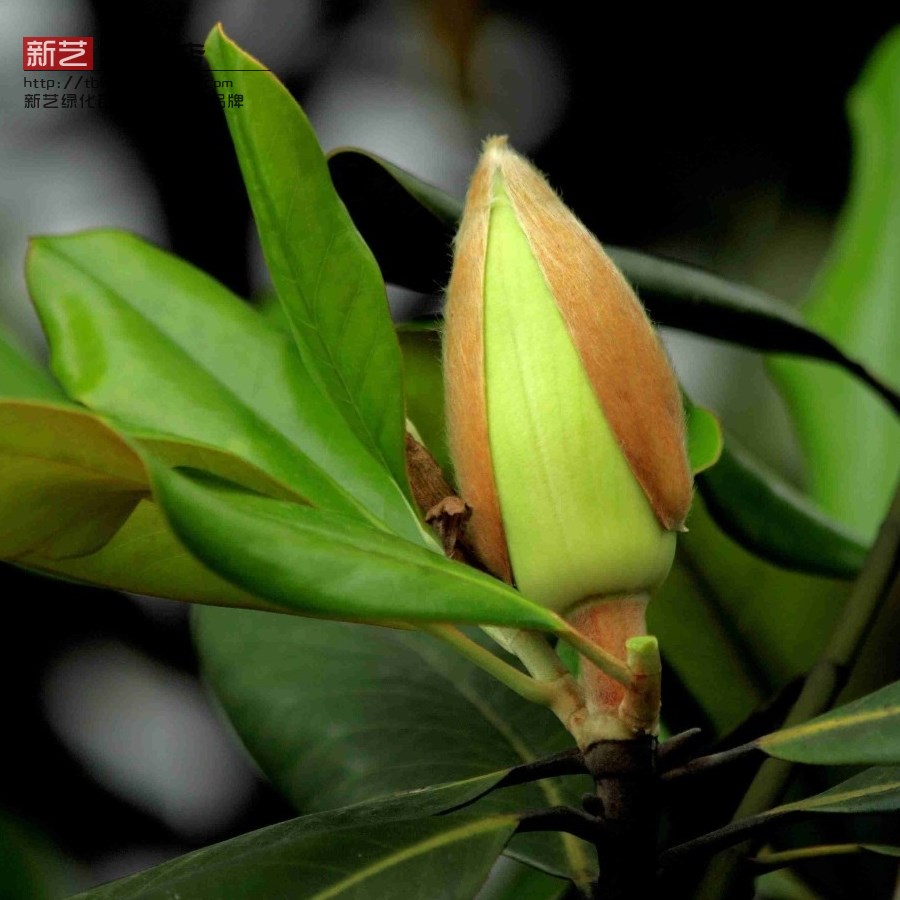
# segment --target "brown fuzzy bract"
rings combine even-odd
[[[490,571],[508,582],[512,581],[511,567],[501,516],[489,446],[484,371],[483,320],[483,293],[486,251],[492,192],[493,167],[486,165],[483,158],[473,176],[467,195],[464,216],[456,239],[454,265],[447,291],[443,348],[449,446],[461,494],[472,509],[468,532],[475,549]]]

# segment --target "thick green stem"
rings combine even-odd
[[[797,725],[826,711],[831,707],[846,682],[848,670],[868,634],[877,614],[893,591],[900,590],[900,489],[899,487],[861,573],[854,585],[843,611],[819,660],[809,673],[800,695],[784,723],[784,727]],[[772,759],[763,764],[733,818],[734,822],[762,813],[778,803],[788,787],[793,770],[792,763]],[[713,861],[697,894],[698,900],[718,900],[734,891],[740,876],[740,863],[756,849],[751,841],[728,849]]]
[[[436,637],[452,646],[455,650],[525,699],[551,708],[557,700],[558,692],[552,684],[538,681],[515,668],[487,649],[470,638],[457,628],[451,625],[439,623],[427,623],[419,626],[421,630]]]
[[[482,626],[483,630],[508,652],[518,657],[534,679],[543,682],[552,682],[568,674],[566,667],[543,634],[520,629],[489,626]]]

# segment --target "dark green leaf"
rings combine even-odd
[[[10,337],[0,332],[0,397],[25,398],[60,403],[66,400],[65,394],[46,371],[19,349]]]
[[[198,603],[268,609],[273,607],[220,577],[198,562],[177,540],[157,505],[149,500],[142,500],[112,539],[100,550],[90,555],[64,559],[52,559],[33,552],[23,556],[16,561],[29,569],[74,581],[128,592]]]
[[[319,810],[443,782],[465,780],[541,758],[571,746],[571,738],[549,711],[526,702],[443,644],[424,634],[362,626],[207,608],[195,610],[195,634],[205,674],[252,756],[298,810]],[[515,838],[511,852],[548,870],[587,881],[592,863],[591,850],[574,838],[550,834],[530,834]],[[589,779],[565,778],[498,790],[479,801],[478,809],[499,812],[578,803],[581,792],[589,789]]]
[[[92,553],[110,540],[149,489],[140,458],[114,431],[90,414],[74,408],[24,401],[0,400],[0,558],[15,559],[33,551],[56,559]]]
[[[181,897],[199,900],[256,900],[278,897],[282,900],[391,900],[402,896],[415,900],[471,900],[516,826],[517,818],[511,814],[456,815],[428,818],[428,792],[290,820],[204,849],[81,895],[82,900],[170,900]]]
[[[723,531],[746,548],[778,565],[825,576],[850,579],[856,576],[861,568],[867,552],[866,546],[838,522],[829,517],[803,495],[753,457],[729,435],[717,464],[698,478],[697,485],[711,516]]]
[[[802,724],[767,735],[757,740],[757,745],[769,755],[796,762],[829,765],[841,764],[864,765],[888,764],[900,766],[900,682],[896,682],[876,692]]]
[[[275,289],[287,312],[301,356],[333,404],[374,457],[384,464],[399,485],[406,486],[403,395],[400,355],[390,318],[383,281],[377,264],[334,189],[323,154],[309,121],[284,86],[255,59],[235,45],[217,25],[206,40],[206,55],[212,69],[230,70],[229,77],[244,98],[243,107],[225,111]]]
[[[772,809],[765,815],[778,816],[797,811],[819,813],[863,813],[892,812],[900,809],[900,767],[889,766],[870,768],[859,774],[822,793]]]
[[[717,591],[707,583],[704,574],[684,548],[682,538],[673,567],[666,581],[654,595],[648,609],[648,629],[658,636],[666,664],[672,668],[686,689],[708,716],[715,733],[723,735],[735,727],[764,701],[770,690],[769,680],[758,671],[753,659],[747,656],[745,642]],[[688,527],[693,529],[697,514],[695,510],[688,521]]]
[[[850,191],[827,263],[803,309],[805,321],[835,342],[848,354],[863,361],[895,385],[900,385],[900,257],[897,251],[897,235],[900,230],[900,144],[900,31],[895,30],[878,46],[849,98],[848,107],[854,142],[853,171]],[[900,423],[892,412],[851,379],[829,367],[785,359],[772,366],[795,420],[808,471],[810,493],[823,508],[867,540],[872,539],[883,517],[900,474]]]
[[[222,286],[193,267],[129,234],[102,231],[33,240],[26,271],[29,286],[51,344],[53,369],[70,396],[117,421],[125,430],[154,430],[215,447],[245,459],[315,503],[371,520],[374,516],[412,540],[425,541],[416,515],[393,480],[360,444],[302,365],[290,340]]]
[[[664,656],[684,684],[709,715],[719,734],[735,727],[758,706],[792,679],[801,676],[814,664],[850,589],[847,582],[821,578],[776,566],[743,548],[720,529],[706,510],[702,496],[696,496],[687,522],[688,532],[680,536],[673,572],[652,599],[648,612],[649,630],[658,635]]]
[[[345,516],[249,493],[223,481],[154,466],[153,478],[155,494],[180,540],[205,564],[239,586],[282,607],[302,614],[360,621],[460,621],[554,630],[560,623],[554,615],[501,582],[474,569]]]
[[[704,271],[623,248],[605,245],[605,249],[637,290],[650,315],[658,324],[674,327],[768,352],[803,355],[840,365],[883,397],[896,411],[900,411],[900,394],[785,306],[760,291],[733,283]],[[366,239],[370,241],[387,280],[423,292],[433,292],[448,281],[451,242],[462,207],[459,202],[440,193],[438,189],[368,153],[349,149],[334,153],[328,160],[337,188]]]
[[[563,900],[570,890],[570,882],[549,875],[509,858],[505,858],[498,862],[487,883],[477,895],[477,900]]]

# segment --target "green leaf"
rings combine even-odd
[[[17,401],[0,401],[0,459],[6,459],[0,478],[0,523],[9,523],[0,534],[0,552],[27,568],[73,580],[120,590],[188,601],[268,609],[275,607],[246,593],[208,570],[183,548],[150,498],[150,481],[137,450],[151,452],[171,465],[189,465],[274,497],[299,501],[297,494],[240,458],[208,446],[153,433],[132,434],[126,443],[100,420],[85,411]],[[106,471],[118,472],[118,476],[100,477]]]
[[[65,394],[46,371],[19,349],[9,335],[0,332],[0,397],[26,398],[49,402],[62,403],[66,401]]]
[[[11,560],[33,551],[54,559],[89,554],[106,544],[126,520],[149,488],[139,457],[115,432],[91,415],[77,409],[16,400],[0,400],[0,557]]]
[[[195,852],[149,870],[79,895],[84,900],[169,900],[180,897],[201,900],[279,898],[301,900],[382,900],[403,896],[416,900],[471,900],[515,828],[518,818],[509,814],[456,815],[428,818],[428,791],[413,795],[342,809],[283,822]]]
[[[878,46],[849,98],[848,107],[854,142],[852,182],[830,256],[803,311],[807,323],[836,342],[841,348],[883,374],[893,385],[900,385],[900,257],[895,246],[900,222],[900,115],[900,30],[895,30]],[[826,366],[780,359],[771,366],[792,412],[807,463],[809,492],[826,510],[867,540],[872,538],[885,513],[900,472],[900,423],[890,409],[844,374]]]
[[[859,765],[874,765],[879,764],[900,765],[900,682],[896,682],[869,695],[802,724],[778,731],[758,739],[756,745],[769,755],[795,762],[828,765],[844,764]]]
[[[204,673],[250,753],[282,793],[300,810],[320,810],[423,787],[433,783],[467,780],[541,758],[572,746],[572,739],[549,711],[523,700],[439,641],[420,633],[209,608],[194,610],[195,637]],[[517,835],[509,852],[549,871],[587,881],[593,864],[591,849],[573,837],[556,834]],[[590,779],[569,777],[498,790],[479,800],[478,810],[500,812],[579,803],[580,794],[590,787]]]
[[[900,809],[900,766],[872,767],[820,794],[777,807],[763,815],[770,816],[780,816],[793,812],[816,813],[864,813],[891,812]]]
[[[684,548],[682,537],[676,554],[676,558],[667,580],[655,594],[648,608],[648,630],[658,636],[666,664],[672,668],[681,682],[707,715],[716,734],[725,734],[734,728],[765,700],[770,691],[769,681],[757,668],[752,657],[746,653],[746,643],[725,607],[717,591],[707,582],[703,572]],[[693,529],[697,511],[688,518],[688,527]]]
[[[235,45],[217,25],[206,39],[206,55],[212,69],[227,69],[235,90],[244,96],[243,107],[225,112],[275,289],[287,312],[301,356],[332,403],[373,456],[383,464],[408,494],[404,452],[404,412],[400,354],[390,318],[384,284],[377,264],[334,189],[323,154],[309,121],[284,86],[255,59]]]
[[[557,629],[559,619],[501,582],[471,568],[382,531],[375,530],[339,514],[251,494],[227,483],[183,470],[180,474],[161,466],[154,468],[155,493],[179,539],[205,564],[235,584],[282,607],[302,614],[360,621],[448,621],[499,624],[538,629]]]
[[[90,555],[67,559],[52,559],[33,552],[20,557],[16,562],[32,570],[73,581],[127,592],[197,603],[265,609],[278,609],[219,577],[204,566],[184,548],[174,535],[157,505],[149,500],[142,500],[121,528],[101,550]]]
[[[803,495],[745,450],[729,435],[717,464],[698,478],[697,486],[711,516],[722,530],[745,548],[778,565],[828,577],[852,579],[859,573],[867,553],[867,547],[840,523],[832,519]]]
[[[678,328],[770,353],[786,353],[807,356],[840,365],[883,397],[896,411],[900,411],[900,396],[895,389],[845,353],[833,341],[797,316],[791,308],[750,287],[736,284],[693,267],[606,244],[605,249],[638,292],[652,319],[658,324]],[[451,244],[462,208],[458,201],[372,154],[346,148],[331,155],[329,163],[336,186],[367,241],[371,243],[387,280],[424,292],[434,292],[447,283]],[[887,241],[891,231],[881,232]]]
[[[239,456],[317,504],[370,520],[375,517],[416,542],[425,540],[417,518],[394,481],[363,448],[302,365],[289,338],[211,278],[186,263],[124,232],[99,231],[58,238],[34,239],[26,266],[27,281],[52,348],[52,368],[70,396],[112,418],[127,431],[149,429],[206,444]]]
[[[477,895],[477,900],[563,900],[570,890],[570,885],[568,881],[549,875],[509,858],[500,860],[492,873],[488,882]]]

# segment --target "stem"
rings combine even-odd
[[[543,634],[520,629],[491,626],[482,626],[483,630],[508,652],[518,657],[535,680],[543,682],[551,682],[569,674],[564,664],[551,646]]]
[[[659,868],[661,872],[702,855],[710,855],[725,847],[738,843],[749,835],[760,833],[777,824],[782,824],[789,819],[802,817],[803,812],[798,810],[786,810],[778,813],[763,813],[730,823],[722,828],[670,848],[661,854],[658,861]],[[720,898],[728,895],[720,894]]]
[[[685,779],[702,775],[711,771],[716,771],[723,766],[746,759],[749,754],[759,750],[754,742],[751,742],[714,754],[696,758],[681,766],[664,772],[661,776],[661,782],[665,785]]]
[[[631,685],[632,677],[627,665],[621,660],[587,638],[560,618],[559,621],[560,625],[557,632],[560,638],[568,643],[610,677],[627,687]]]
[[[462,655],[528,701],[549,707],[553,707],[558,698],[559,691],[551,684],[540,682],[518,670],[466,635],[455,626],[439,623],[426,623],[417,626],[423,631],[447,643]]]
[[[854,584],[843,611],[820,658],[808,675],[800,695],[782,726],[790,727],[811,719],[830,708],[845,684],[849,668],[868,634],[877,614],[898,582],[900,575],[900,486],[858,579]],[[754,816],[777,804],[787,789],[793,770],[793,763],[771,759],[763,764],[731,821]],[[728,895],[737,883],[739,865],[755,848],[751,842],[746,842],[713,861],[698,891],[697,900],[710,900]]]
[[[656,896],[655,869],[658,829],[658,785],[656,777],[657,742],[654,736],[644,734],[628,740],[602,740],[591,746],[584,754],[584,760],[595,780],[597,803],[605,829],[595,842],[600,872],[592,897],[604,900],[628,900]]]

